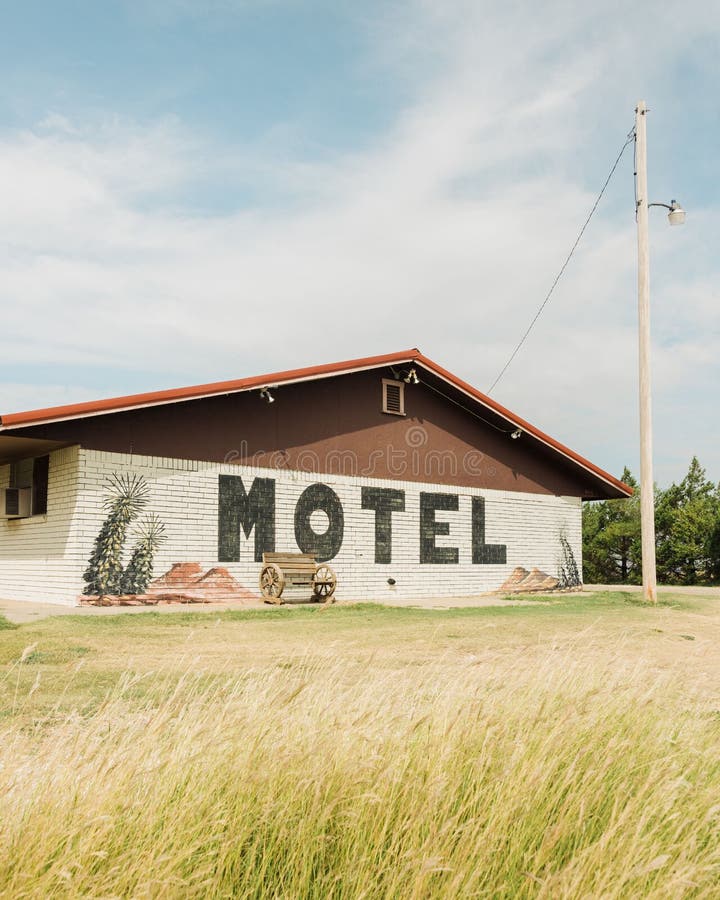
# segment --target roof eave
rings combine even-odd
[[[633,489],[509,410],[421,353],[416,347],[406,351],[256,376],[250,378],[126,396],[4,415],[0,417],[0,432],[22,428],[182,402],[248,391],[255,389],[303,382],[382,367],[412,363],[422,367],[449,384],[472,400],[503,419],[515,429],[519,428],[608,486],[622,496],[631,497]],[[603,499],[603,495],[586,499]]]
[[[14,413],[0,416],[0,433],[5,430],[128,411],[136,409],[176,403],[262,388],[302,382],[324,378],[336,374],[348,374],[369,369],[412,362],[422,354],[414,348],[404,352],[357,359],[349,361],[261,375],[248,378],[145,393]]]
[[[422,365],[489,410],[504,418],[507,422],[529,434],[554,451],[558,452],[596,478],[600,479],[626,497],[633,496],[633,489],[560,442],[556,440],[467,383],[420,353],[415,361],[418,365]],[[605,499],[601,495],[586,499]]]

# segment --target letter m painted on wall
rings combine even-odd
[[[256,562],[262,562],[262,552],[273,552],[275,548],[275,479],[255,478],[248,493],[240,476],[220,475],[218,497],[218,561],[223,562],[240,562],[240,528],[248,539],[254,528],[254,558]]]

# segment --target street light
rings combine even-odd
[[[656,206],[664,207],[670,210],[668,217],[669,225],[674,226],[681,225],[685,223],[686,214],[685,211],[676,200],[672,200],[670,204],[658,203],[652,203],[648,204],[649,207]]]
[[[638,241],[638,305],[639,327],[639,366],[641,521],[643,595],[646,602],[657,603],[654,507],[654,491],[652,465],[652,426],[651,401],[649,279],[648,206],[663,206],[670,210],[668,218],[671,225],[682,225],[685,220],[685,212],[675,199],[669,204],[658,203],[648,204],[647,192],[646,104],[641,100],[636,107],[635,129],[636,169],[637,183],[636,210]]]

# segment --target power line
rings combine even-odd
[[[613,175],[627,147],[635,138],[634,128],[629,134],[616,159],[571,249],[543,301],[522,337],[493,383],[486,393],[490,394],[501,379],[521,348],[551,297],[558,283],[570,261],[590,221],[596,210]]]

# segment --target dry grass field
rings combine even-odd
[[[617,593],[566,597],[519,607],[440,610],[394,609],[367,605],[240,612],[60,617],[0,630],[0,897],[450,898],[463,897],[719,897],[720,893],[720,615],[718,601],[700,596],[665,596],[659,608],[644,609],[636,595]]]

